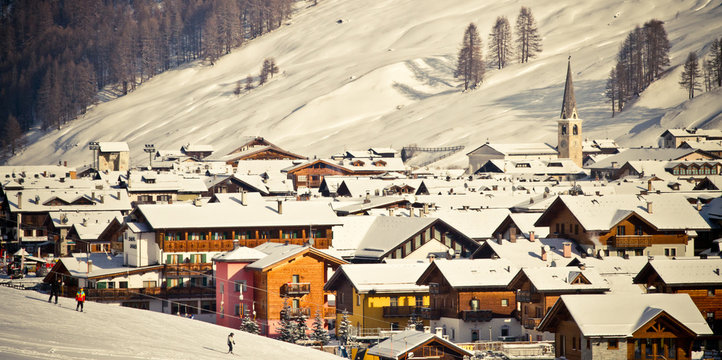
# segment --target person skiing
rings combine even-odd
[[[86,296],[83,288],[82,287],[77,291],[76,295],[76,299],[77,303],[76,308],[76,310],[77,312],[79,307],[80,309],[80,311],[83,312],[83,306],[85,299]]]
[[[51,288],[50,297],[48,301],[50,303],[53,297],[54,295],[55,297],[55,304],[59,303],[58,302],[58,298],[61,285],[61,280],[58,278],[51,283]]]
[[[233,351],[233,345],[235,344],[234,337],[234,333],[231,333],[228,335],[227,342],[229,349],[228,353],[233,354],[232,349]]]

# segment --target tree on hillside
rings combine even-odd
[[[618,89],[618,85],[615,68],[610,69],[610,74],[606,82],[605,95],[611,102],[612,113],[612,117],[616,116],[615,115],[615,108],[617,97]]]
[[[517,47],[517,51],[520,63],[524,63],[529,61],[529,59],[535,57],[542,49],[541,38],[539,34],[536,22],[530,8],[522,6],[516,21]]]
[[[476,88],[477,85],[483,81],[484,69],[481,48],[481,41],[475,24],[470,23],[465,31],[460,51],[459,51],[457,67],[455,77],[462,78],[464,85],[464,90]]]
[[[245,83],[245,90],[248,91],[252,90],[254,86],[253,85],[253,78],[250,74],[246,76]]]
[[[670,45],[666,31],[663,26],[664,22],[656,19],[652,19],[644,24],[643,31],[644,54],[645,60],[644,73],[645,71],[645,83],[649,84],[661,76],[663,68],[670,65],[669,54]]]
[[[710,63],[712,80],[717,87],[722,87],[722,37],[718,39],[714,39],[711,44],[709,57],[710,57],[709,61]]]
[[[234,94],[236,95],[240,95],[242,87],[241,79],[236,82],[236,87],[234,89]]]
[[[308,340],[308,328],[307,323],[308,317],[301,311],[295,319],[295,338],[294,342],[300,340]]]
[[[679,83],[682,87],[688,90],[689,98],[690,99],[694,98],[694,91],[699,89],[699,79],[701,75],[700,72],[697,56],[695,52],[690,52],[686,60],[684,65],[684,69],[681,75],[681,80]]]
[[[324,323],[320,311],[317,310],[315,314],[314,322],[313,322],[311,331],[310,339],[319,342],[322,346],[329,343],[330,339],[328,332],[324,327]]]
[[[10,154],[15,155],[25,144],[25,139],[20,126],[16,118],[11,114],[6,121],[5,124],[3,139],[4,143],[3,145],[8,146]]]
[[[502,15],[501,17],[497,17],[495,25],[492,28],[489,41],[489,52],[490,50],[489,60],[490,64],[500,69],[507,65],[508,61],[512,54],[511,44],[512,40],[511,28],[508,19]]]
[[[715,84],[712,79],[713,69],[712,63],[708,60],[704,60],[703,63],[702,70],[704,87],[706,92],[711,91],[714,87]]]

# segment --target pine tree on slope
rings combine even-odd
[[[690,52],[684,65],[684,69],[681,75],[681,80],[679,83],[682,87],[688,90],[689,99],[694,99],[694,90],[699,90],[699,79],[701,75],[700,72],[697,55],[693,52]]]
[[[470,23],[465,31],[460,51],[459,51],[457,67],[455,77],[462,77],[464,84],[464,90],[473,89],[483,81],[484,69],[481,48],[481,41],[475,24]]]

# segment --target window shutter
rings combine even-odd
[[[183,263],[183,255],[179,254],[177,256],[177,263],[179,264]]]
[[[169,264],[173,263],[172,262],[172,255],[168,254],[167,255],[166,263]]]
[[[206,263],[206,254],[201,254],[201,263]]]
[[[204,287],[208,285],[208,281],[206,280],[209,280],[205,277],[203,277],[202,280],[202,284]]]

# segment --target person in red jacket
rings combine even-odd
[[[77,291],[76,295],[76,299],[77,303],[76,308],[76,310],[77,312],[79,307],[81,312],[83,311],[83,306],[85,299],[86,296],[83,288],[81,288]]]

